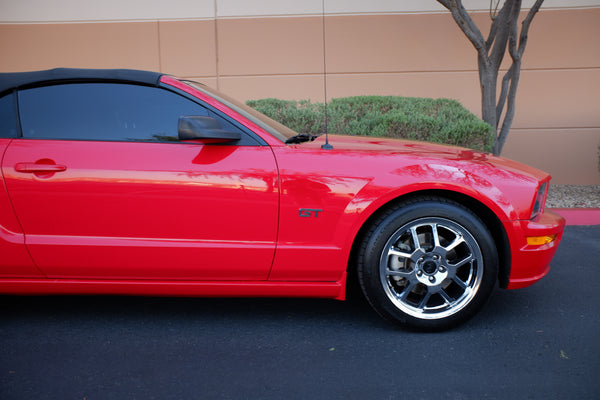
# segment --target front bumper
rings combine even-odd
[[[565,219],[561,216],[550,211],[546,211],[534,220],[520,221],[512,221],[508,222],[514,235],[509,235],[511,254],[511,265],[508,285],[506,289],[514,289],[526,287],[532,285],[546,275],[550,268],[551,261],[557,249],[563,234],[565,223]],[[544,244],[528,244],[528,238],[534,238],[555,235],[555,239],[548,243]]]

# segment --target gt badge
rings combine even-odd
[[[299,216],[302,217],[309,218],[313,216],[316,218],[317,218],[319,213],[323,211],[322,209],[301,208],[300,208],[299,211]]]

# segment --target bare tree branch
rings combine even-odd
[[[486,45],[489,43],[488,51],[491,65],[497,68],[502,62],[505,52],[510,29],[510,18],[507,18],[514,10],[516,0],[506,0],[498,15],[497,15],[491,28],[495,30],[492,42],[489,37]],[[490,31],[490,36],[492,35],[492,31]]]
[[[510,86],[508,94],[506,113],[503,121],[502,126],[495,143],[493,153],[499,155],[505,143],[505,142],[513,122],[516,108],[516,94],[520,76],[520,61],[519,61],[512,65],[514,67],[512,76],[510,80]]]
[[[480,55],[486,53],[486,45],[482,35],[479,29],[473,21],[462,4],[462,0],[436,0],[450,11],[454,19],[464,33],[471,42]]]
[[[521,0],[516,0],[518,6],[514,9],[512,14],[509,18],[511,22],[510,23],[510,28],[508,42],[508,50],[511,57],[513,61],[513,66],[515,62],[520,62],[521,58],[518,49],[518,30],[517,21],[520,12]]]
[[[496,121],[500,121],[501,115],[504,109],[506,102],[509,86],[514,73],[514,64],[509,69],[505,74],[502,81],[501,88],[501,93],[498,100],[496,108]]]
[[[494,20],[490,29],[490,32],[486,41],[486,51],[490,52],[489,51],[495,39],[497,31],[498,19]]]
[[[527,41],[528,37],[528,32],[532,21],[535,15],[539,10],[544,0],[536,0],[522,24],[521,34],[519,41],[519,51],[521,55],[522,55],[526,46]]]
[[[486,45],[488,52],[494,42],[497,30],[497,27],[501,18],[497,18],[498,15],[497,10],[499,3],[500,0],[496,0],[496,7],[495,5],[493,12],[492,10],[493,0],[490,0],[490,18],[492,21],[492,25],[490,29],[490,32],[486,41]]]
[[[482,119],[492,126],[497,133],[493,151],[496,156],[500,154],[511,126],[514,119],[516,103],[516,94],[519,81],[523,53],[525,49],[528,37],[528,33],[532,20],[541,7],[543,0],[537,0],[523,21],[520,35],[518,23],[522,4],[522,0],[505,0],[501,9],[492,19],[492,23],[488,37],[485,41],[479,29],[474,23],[464,7],[461,0],[436,0],[449,10],[457,24],[478,52],[479,77],[482,95]],[[502,79],[500,97],[496,98],[498,72],[507,50],[513,63]],[[504,120],[500,122],[504,112]]]

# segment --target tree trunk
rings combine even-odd
[[[485,64],[481,60],[479,61],[480,67],[479,72],[482,102],[482,119],[495,129],[497,128],[496,107],[496,92],[498,72],[492,68],[485,66],[481,66]]]

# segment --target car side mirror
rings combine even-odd
[[[241,135],[239,132],[235,132],[224,130],[218,120],[212,117],[206,116],[181,116],[178,121],[178,134],[179,140],[185,141],[188,140],[195,140],[210,143],[218,143],[236,141],[241,139]]]

